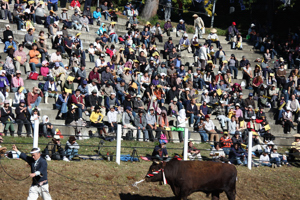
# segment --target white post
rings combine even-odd
[[[34,122],[34,126],[33,141],[33,148],[38,148],[38,144],[39,132],[39,121],[37,118]]]
[[[184,155],[183,159],[186,161],[187,160],[188,146],[188,129],[189,128],[185,127],[184,134],[184,146],[183,155]]]
[[[248,164],[248,169],[252,170],[251,169],[252,163],[252,131],[249,131],[248,136],[248,162],[247,166]]]
[[[213,7],[211,19],[211,28],[213,28],[214,20],[215,11],[216,1],[218,0],[214,0],[213,5]]]
[[[119,166],[120,165],[120,161],[121,149],[121,131],[122,133],[121,127],[123,127],[119,124],[118,123],[117,130],[117,136],[116,141],[117,139],[116,148],[116,162]]]

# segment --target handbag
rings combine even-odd
[[[37,80],[39,75],[39,74],[35,72],[31,72],[28,77],[28,79],[35,80]]]

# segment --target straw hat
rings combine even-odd
[[[45,40],[45,37],[44,36],[40,36],[39,39],[41,40]]]
[[[197,16],[199,15],[195,14],[191,17],[199,17]]]
[[[67,8],[63,8],[62,11],[68,11],[68,9]]]
[[[217,31],[214,27],[213,30],[212,28],[210,32],[213,33],[217,33]]]
[[[292,136],[295,137],[300,138],[300,134],[298,133]]]

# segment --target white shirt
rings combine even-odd
[[[24,100],[25,98],[25,97],[24,93],[15,92],[13,103],[14,104],[19,104],[20,102],[20,100]]]
[[[93,48],[89,48],[88,51],[90,54],[94,54],[95,53],[95,49]]]
[[[214,159],[217,159],[222,156],[222,157],[226,157],[225,156],[224,150],[220,148],[221,149],[217,150],[215,149],[210,152],[210,155],[215,155],[211,157]],[[217,154],[219,155],[216,155]]]
[[[199,55],[200,59],[205,60],[207,59],[207,53],[205,45],[204,47],[203,45],[200,49]]]
[[[57,52],[51,54],[51,62],[57,61],[62,62],[62,58],[60,54],[59,56],[55,53]]]
[[[97,85],[92,86],[94,85],[91,83],[87,85],[88,89],[88,95],[91,95],[93,90],[96,90],[97,92],[97,97],[98,95],[98,89]]]
[[[99,48],[102,52],[102,48],[100,44],[101,43],[94,42],[94,48],[96,49]]]
[[[213,121],[211,120],[207,121],[209,122],[206,121],[204,122],[205,126],[205,130],[212,131],[210,130],[214,130],[214,126],[215,128]]]
[[[270,162],[270,160],[269,155],[263,156],[265,155],[261,155],[259,161],[262,162]]]
[[[142,76],[141,78],[141,82],[146,84],[150,84],[149,81],[149,77]]]
[[[114,112],[109,111],[107,114],[108,120],[109,123],[116,122],[117,122],[117,116],[118,112],[116,111],[112,111]]]

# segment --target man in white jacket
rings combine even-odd
[[[287,107],[289,107],[291,110],[293,115],[294,114],[295,116],[295,120],[294,120],[295,122],[298,118],[299,116],[298,112],[299,114],[300,107],[299,102],[296,98],[294,94],[292,95],[291,96],[291,100],[288,100],[286,108]]]
[[[202,29],[205,28],[204,22],[203,21],[201,17],[200,17],[196,14],[194,14],[193,17],[194,17],[194,21],[195,35],[197,35],[199,39],[200,39],[204,38],[202,36]]]

